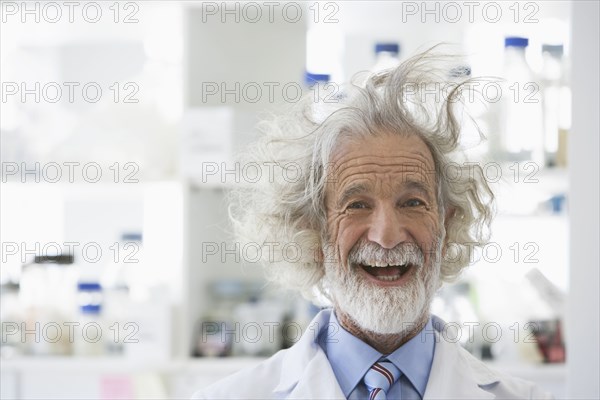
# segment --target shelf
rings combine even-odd
[[[76,371],[86,373],[124,373],[153,372],[169,374],[183,370],[196,373],[207,371],[211,373],[218,373],[236,370],[257,364],[265,359],[260,357],[196,358],[167,360],[169,361],[131,359],[116,357],[75,357],[62,356],[58,357],[25,357],[1,360],[2,372],[10,372],[25,373],[41,371],[70,372]]]

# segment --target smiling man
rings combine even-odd
[[[493,196],[480,168],[458,162],[461,127],[456,109],[461,92],[473,81],[447,82],[454,59],[429,51],[405,61],[398,68],[368,77],[362,82],[347,86],[334,103],[298,105],[290,114],[261,123],[262,138],[247,155],[246,161],[274,167],[279,173],[262,174],[269,179],[239,188],[232,198],[231,213],[240,238],[257,243],[295,243],[302,251],[298,258],[282,257],[265,262],[269,279],[298,290],[312,300],[327,298],[332,307],[320,311],[297,344],[254,367],[237,373],[197,393],[194,398],[411,399],[439,399],[548,398],[547,394],[530,383],[494,372],[442,333],[445,323],[430,314],[431,300],[444,281],[451,281],[467,266],[474,243],[484,245],[492,214]],[[444,173],[451,164],[462,173],[450,176]],[[302,173],[289,175],[291,168]]]

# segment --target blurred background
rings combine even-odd
[[[457,283],[444,287],[434,301],[433,312],[452,324],[446,333],[493,367],[538,383],[559,398],[599,398],[598,387],[598,3],[558,1],[538,2],[204,2],[130,1],[108,2],[3,2],[0,40],[2,181],[0,197],[1,271],[1,399],[66,398],[188,398],[195,390],[295,343],[318,309],[295,294],[280,290],[264,280],[256,252],[266,248],[244,248],[234,241],[227,217],[226,190],[237,184],[252,183],[256,172],[232,161],[235,154],[257,136],[255,126],[262,116],[287,109],[305,93],[333,100],[356,72],[370,73],[385,69],[439,42],[450,43],[449,51],[466,55],[465,62],[448,71],[448,79],[486,76],[476,99],[466,101],[464,108],[489,138],[481,143],[472,124],[466,124],[463,144],[472,160],[481,164],[498,197],[498,215],[492,227],[491,243],[475,255],[470,267]]]

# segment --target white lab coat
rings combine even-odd
[[[283,350],[256,366],[242,370],[195,393],[192,399],[345,399],[325,353],[315,339],[316,329],[307,329],[299,341],[289,349]],[[424,399],[548,399],[553,397],[531,383],[496,372],[474,357],[458,344],[444,340],[442,335],[436,332],[439,339],[436,344],[430,377],[424,395]],[[311,322],[312,327],[324,327],[329,321],[330,310],[323,310]]]

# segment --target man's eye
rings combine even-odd
[[[353,202],[348,205],[347,208],[348,209],[363,209],[367,207],[365,203],[358,201],[357,202]]]
[[[405,206],[411,207],[415,207],[419,206],[424,205],[424,204],[425,203],[418,199],[409,199],[405,204]]]

